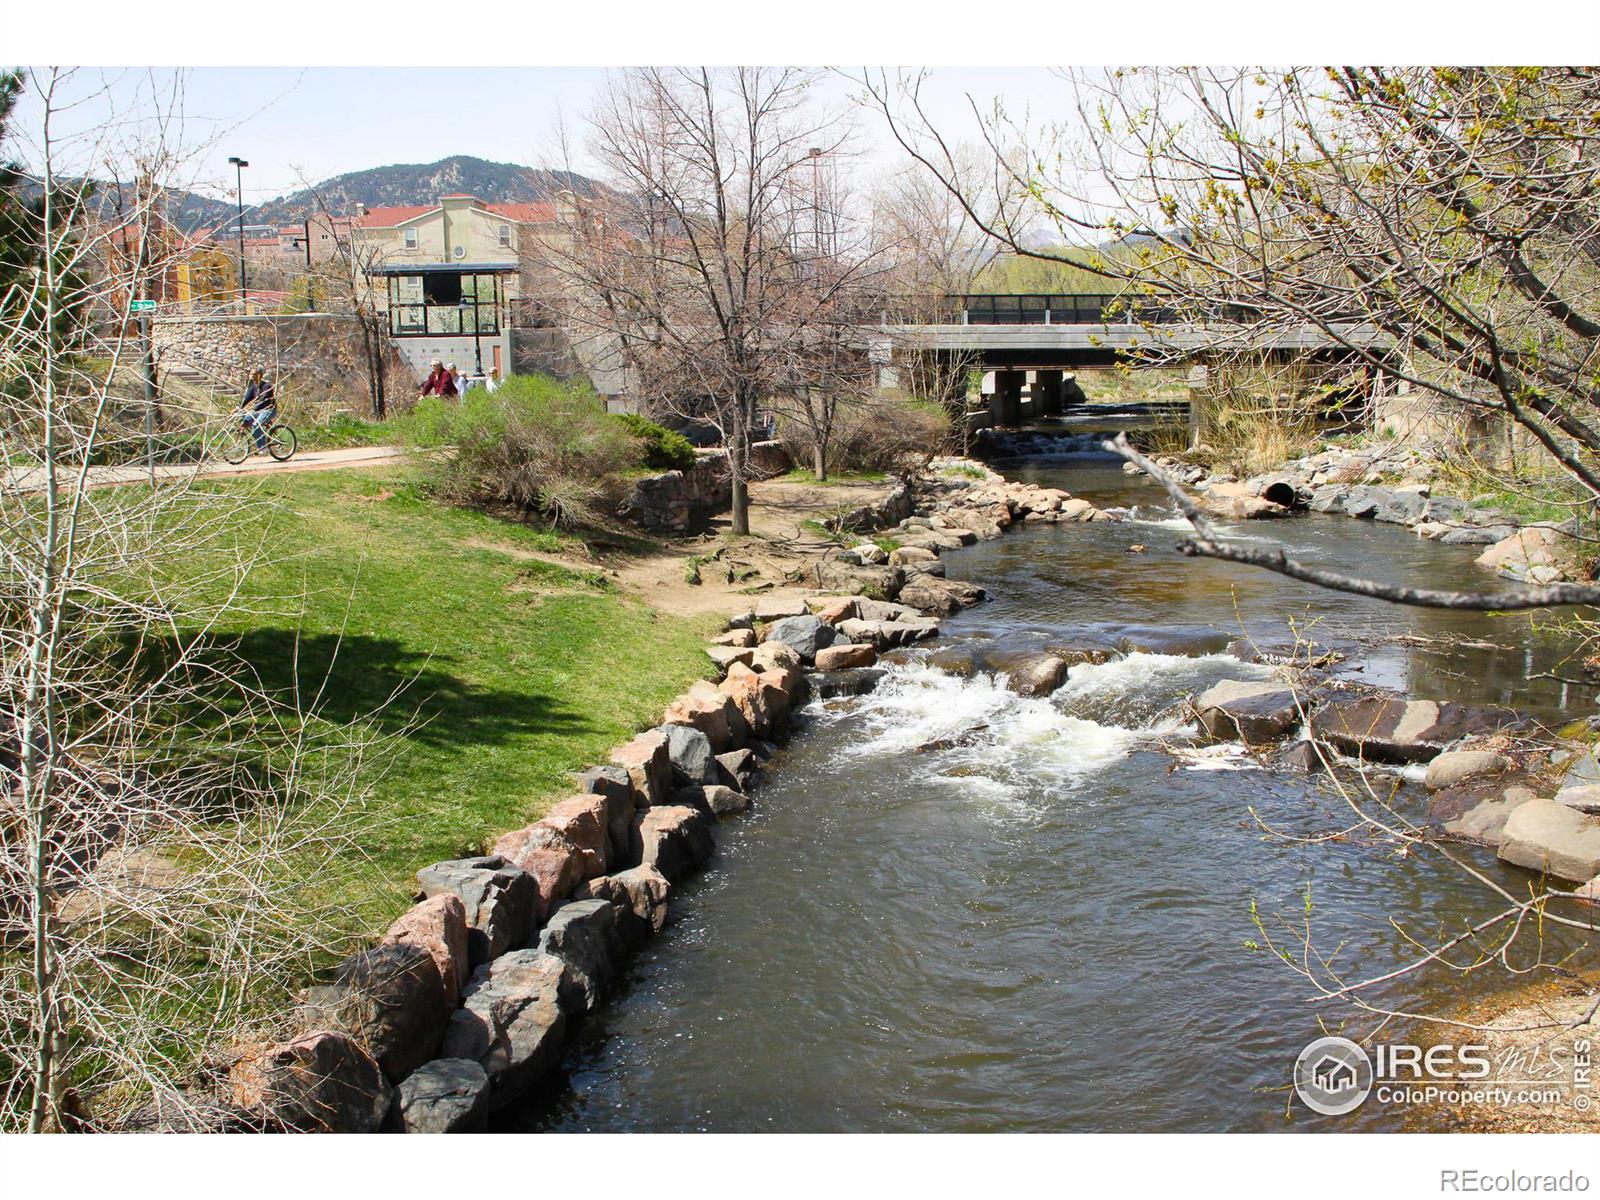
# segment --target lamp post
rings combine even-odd
[[[241,311],[247,316],[247,289],[242,192],[242,170],[250,165],[248,161],[236,156],[230,156],[228,162],[236,167],[236,200]]]
[[[459,304],[462,319],[465,320],[467,313],[471,311],[472,317],[475,358],[475,376],[483,377],[479,315],[479,305],[481,298],[477,295],[475,282],[473,298],[470,304],[465,294]]]

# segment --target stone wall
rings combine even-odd
[[[246,316],[175,316],[158,318],[152,325],[152,338],[160,376],[182,378],[232,394],[242,393],[249,370],[259,366],[281,382],[293,381],[295,394],[315,399],[342,394],[359,403],[365,396],[367,376],[357,319],[347,314],[314,313]]]
[[[698,452],[696,465],[685,471],[674,470],[638,479],[626,509],[630,518],[645,529],[675,533],[685,532],[699,519],[728,509],[731,505],[731,478],[725,449]],[[755,443],[751,448],[751,468],[754,478],[766,478],[788,470],[791,464],[788,454],[777,441]]]

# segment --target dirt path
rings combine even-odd
[[[496,543],[483,545],[520,559],[533,559],[578,570],[603,571],[619,589],[670,615],[728,614],[763,597],[798,597],[809,590],[804,583],[788,580],[830,544],[816,529],[805,526],[883,497],[892,484],[853,482],[819,485],[779,480],[751,484],[751,535],[734,538],[727,513],[716,516],[698,534],[658,539],[631,532],[591,537],[588,547],[571,554],[545,554]]]
[[[727,513],[716,516],[701,535],[624,546],[598,548],[600,561],[623,589],[665,612],[676,614],[729,613],[765,597],[798,597],[809,590],[804,583],[787,580],[830,544],[818,531],[805,526],[886,496],[893,484],[849,482],[820,485],[773,479],[751,484],[751,535],[734,537]],[[689,563],[698,558],[698,584],[688,582]]]
[[[265,456],[253,456],[238,465],[217,461],[194,464],[158,465],[153,469],[156,482],[180,481],[198,477],[225,477],[246,476],[272,472],[300,472],[380,465],[398,458],[403,452],[400,447],[380,446],[304,451],[283,464]],[[151,473],[143,464],[90,467],[85,480],[88,487],[147,482]],[[42,467],[8,468],[4,477],[3,490],[7,493],[24,493],[42,490],[46,484]],[[68,481],[69,486],[77,480],[75,473]]]

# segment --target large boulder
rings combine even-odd
[[[761,675],[746,667],[731,672],[718,688],[731,699],[752,738],[764,738],[771,732],[771,715],[768,705]]]
[[[625,961],[622,942],[617,927],[616,910],[610,901],[602,898],[574,899],[562,906],[552,917],[539,936],[538,949],[563,962],[567,968],[560,985],[561,1004],[571,1014],[592,1012],[599,1004],[605,991],[620,972]]]
[[[1497,847],[1504,841],[1506,824],[1515,810],[1536,797],[1527,788],[1509,787],[1501,793],[1485,796],[1457,816],[1444,821],[1443,827],[1446,832],[1470,841]]]
[[[1006,675],[1011,690],[1022,696],[1047,696],[1057,690],[1067,678],[1069,665],[1063,658],[1044,652],[1026,651],[996,657],[993,664]]]
[[[583,856],[584,878],[605,873],[609,863],[608,813],[605,797],[591,794],[572,797],[553,805],[539,823],[556,830],[579,849]]]
[[[778,642],[788,646],[806,662],[813,660],[817,651],[833,643],[835,636],[833,626],[813,615],[786,618],[774,623],[767,631],[766,638],[767,642]]]
[[[487,1073],[477,1061],[460,1058],[441,1058],[422,1065],[400,1085],[392,1116],[392,1128],[395,1132],[429,1134],[484,1132],[489,1109]]]
[[[1387,499],[1381,503],[1374,514],[1375,519],[1381,522],[1409,525],[1414,525],[1423,519],[1429,507],[1429,502],[1425,491],[1414,487],[1405,487],[1392,492]]]
[[[668,707],[664,716],[664,724],[688,726],[703,733],[718,752],[742,745],[748,736],[748,729],[729,697],[709,681],[701,680],[692,685],[685,694],[675,699]]]
[[[813,564],[814,582],[818,590],[848,594],[858,594],[877,599],[892,600],[897,597],[906,577],[901,568],[889,566],[852,566],[833,559]],[[959,544],[953,537],[952,542]]]
[[[1349,489],[1345,484],[1324,484],[1314,489],[1307,506],[1312,512],[1325,513],[1342,511],[1344,501]]]
[[[815,663],[816,670],[822,672],[872,666],[877,662],[877,652],[871,644],[844,643],[834,645],[819,651],[816,656]]]
[[[605,803],[608,848],[607,861],[614,866],[623,863],[628,853],[631,825],[634,808],[634,797],[628,772],[617,766],[593,767],[579,775],[579,787],[582,792],[601,796]],[[706,686],[715,692],[714,686],[707,682]]]
[[[749,665],[750,669],[758,674],[776,670],[780,671],[791,670],[799,671],[803,664],[802,656],[790,645],[782,641],[769,640],[756,649]]]
[[[820,672],[812,675],[809,680],[813,695],[823,700],[841,697],[859,696],[874,690],[887,675],[887,671],[879,667]]]
[[[899,597],[902,603],[942,615],[949,615],[984,600],[986,593],[983,588],[967,581],[943,579],[920,573],[908,580],[901,589]]]
[[[470,973],[466,912],[460,897],[453,893],[442,893],[421,902],[392,924],[379,943],[418,946],[428,953],[438,972],[447,1005],[454,1008]]]
[[[742,791],[723,784],[707,785],[702,790],[703,794],[702,803],[715,816],[720,818],[745,812],[749,809],[750,803],[749,799]]]
[[[236,1063],[229,1073],[233,1103],[248,1112],[262,1114],[270,1123],[302,1132],[371,1133],[381,1130],[391,1106],[393,1090],[377,1064],[347,1033],[315,1030]]]
[[[1536,798],[1517,807],[1506,820],[1498,855],[1504,861],[1566,880],[1585,881],[1600,873],[1600,819],[1548,799]]]
[[[1344,499],[1342,507],[1346,514],[1354,517],[1368,519],[1375,518],[1380,510],[1393,499],[1393,493],[1386,489],[1373,486],[1362,485],[1351,488]]]
[[[725,671],[736,663],[749,664],[752,651],[750,647],[736,647],[712,645],[706,648],[707,656],[720,668]]]
[[[453,1004],[447,996],[444,981],[430,952],[417,944],[385,943],[346,958],[336,967],[332,984],[309,989],[307,1007],[313,1024],[349,1034],[379,1065],[388,1079],[397,1083],[437,1054]]]
[[[1284,683],[1276,680],[1258,681],[1225,680],[1213,685],[1195,700],[1195,714],[1210,737],[1220,740],[1239,739],[1249,744],[1259,745],[1278,740],[1291,732],[1300,721],[1300,712],[1294,692]]]
[[[473,1060],[483,1067],[488,1077],[488,1104],[493,1110],[516,1100],[558,1064],[566,1028],[566,1014],[560,1002],[560,990],[566,966],[562,961],[536,949],[513,951],[479,967],[464,993],[462,1006],[453,1014],[443,1044],[443,1056]]]
[[[1425,787],[1432,792],[1457,786],[1470,780],[1505,773],[1511,765],[1502,754],[1490,751],[1459,750],[1442,752],[1428,764],[1424,781]]]
[[[913,545],[901,545],[889,553],[888,562],[891,566],[908,567],[936,562],[938,556],[935,550],[925,547]]]
[[[741,748],[717,756],[719,771],[719,781],[740,791],[748,791],[759,773],[760,765],[753,752],[748,748]]]
[[[1207,490],[1196,494],[1196,505],[1208,514],[1221,520],[1232,521],[1282,516],[1290,512],[1286,507],[1251,493],[1245,485],[1237,483],[1213,483]]]
[[[779,620],[790,617],[806,615],[808,611],[807,603],[803,598],[791,597],[768,597],[758,601],[754,610],[754,619],[763,622]]]
[[[635,818],[635,834],[641,865],[654,868],[672,884],[680,883],[709,862],[714,850],[709,817],[688,806],[658,806]]]
[[[1600,812],[1600,761],[1591,749],[1574,757],[1554,798],[1558,802],[1581,811],[1592,813]]]
[[[646,807],[663,801],[670,792],[672,780],[670,759],[666,734],[659,729],[653,729],[638,735],[626,744],[611,751],[610,761],[627,771],[634,795],[635,807]]]
[[[1509,578],[1536,584],[1547,584],[1565,578],[1567,564],[1570,557],[1569,542],[1556,530],[1546,526],[1533,526],[1523,529],[1493,544],[1476,559],[1478,565],[1490,568]]]
[[[625,944],[635,945],[663,928],[668,918],[668,901],[671,885],[664,875],[652,867],[639,866],[617,874],[588,881],[579,892],[578,899],[604,900],[616,908],[617,932]]]
[[[1319,715],[1318,734],[1345,754],[1373,761],[1396,763],[1428,761],[1461,739],[1520,725],[1523,719],[1511,710],[1454,703],[1386,698],[1369,698],[1331,703]]]
[[[556,904],[567,897],[584,877],[601,872],[590,869],[591,861],[579,847],[558,830],[541,821],[501,836],[494,845],[494,853],[524,872],[535,882],[537,899],[534,926],[543,921]],[[509,944],[521,945],[525,938]]]
[[[668,752],[676,781],[692,784],[714,784],[719,779],[714,755],[715,749],[709,738],[699,730],[683,725],[667,725],[662,727],[668,738]]]
[[[497,855],[435,863],[418,871],[416,877],[424,899],[447,893],[458,897],[463,905],[468,932],[467,943],[469,964],[474,967],[529,939],[539,914],[540,886],[531,875]]]
[[[857,565],[881,565],[887,561],[887,553],[875,543],[865,542],[840,552],[839,558],[843,561]]]
[[[842,621],[838,627],[839,634],[852,643],[870,644],[880,651],[937,636],[939,632],[938,622],[930,617],[901,621],[858,619]]]

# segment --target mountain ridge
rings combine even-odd
[[[576,172],[539,169],[463,155],[454,155],[429,163],[389,164],[347,172],[246,209],[245,224],[288,224],[325,210],[340,216],[352,211],[356,203],[371,207],[430,204],[446,193],[465,192],[491,203],[524,203],[551,199],[563,189],[591,196],[602,185]],[[236,215],[235,203],[176,188],[167,193],[168,220],[189,233],[232,223]]]

